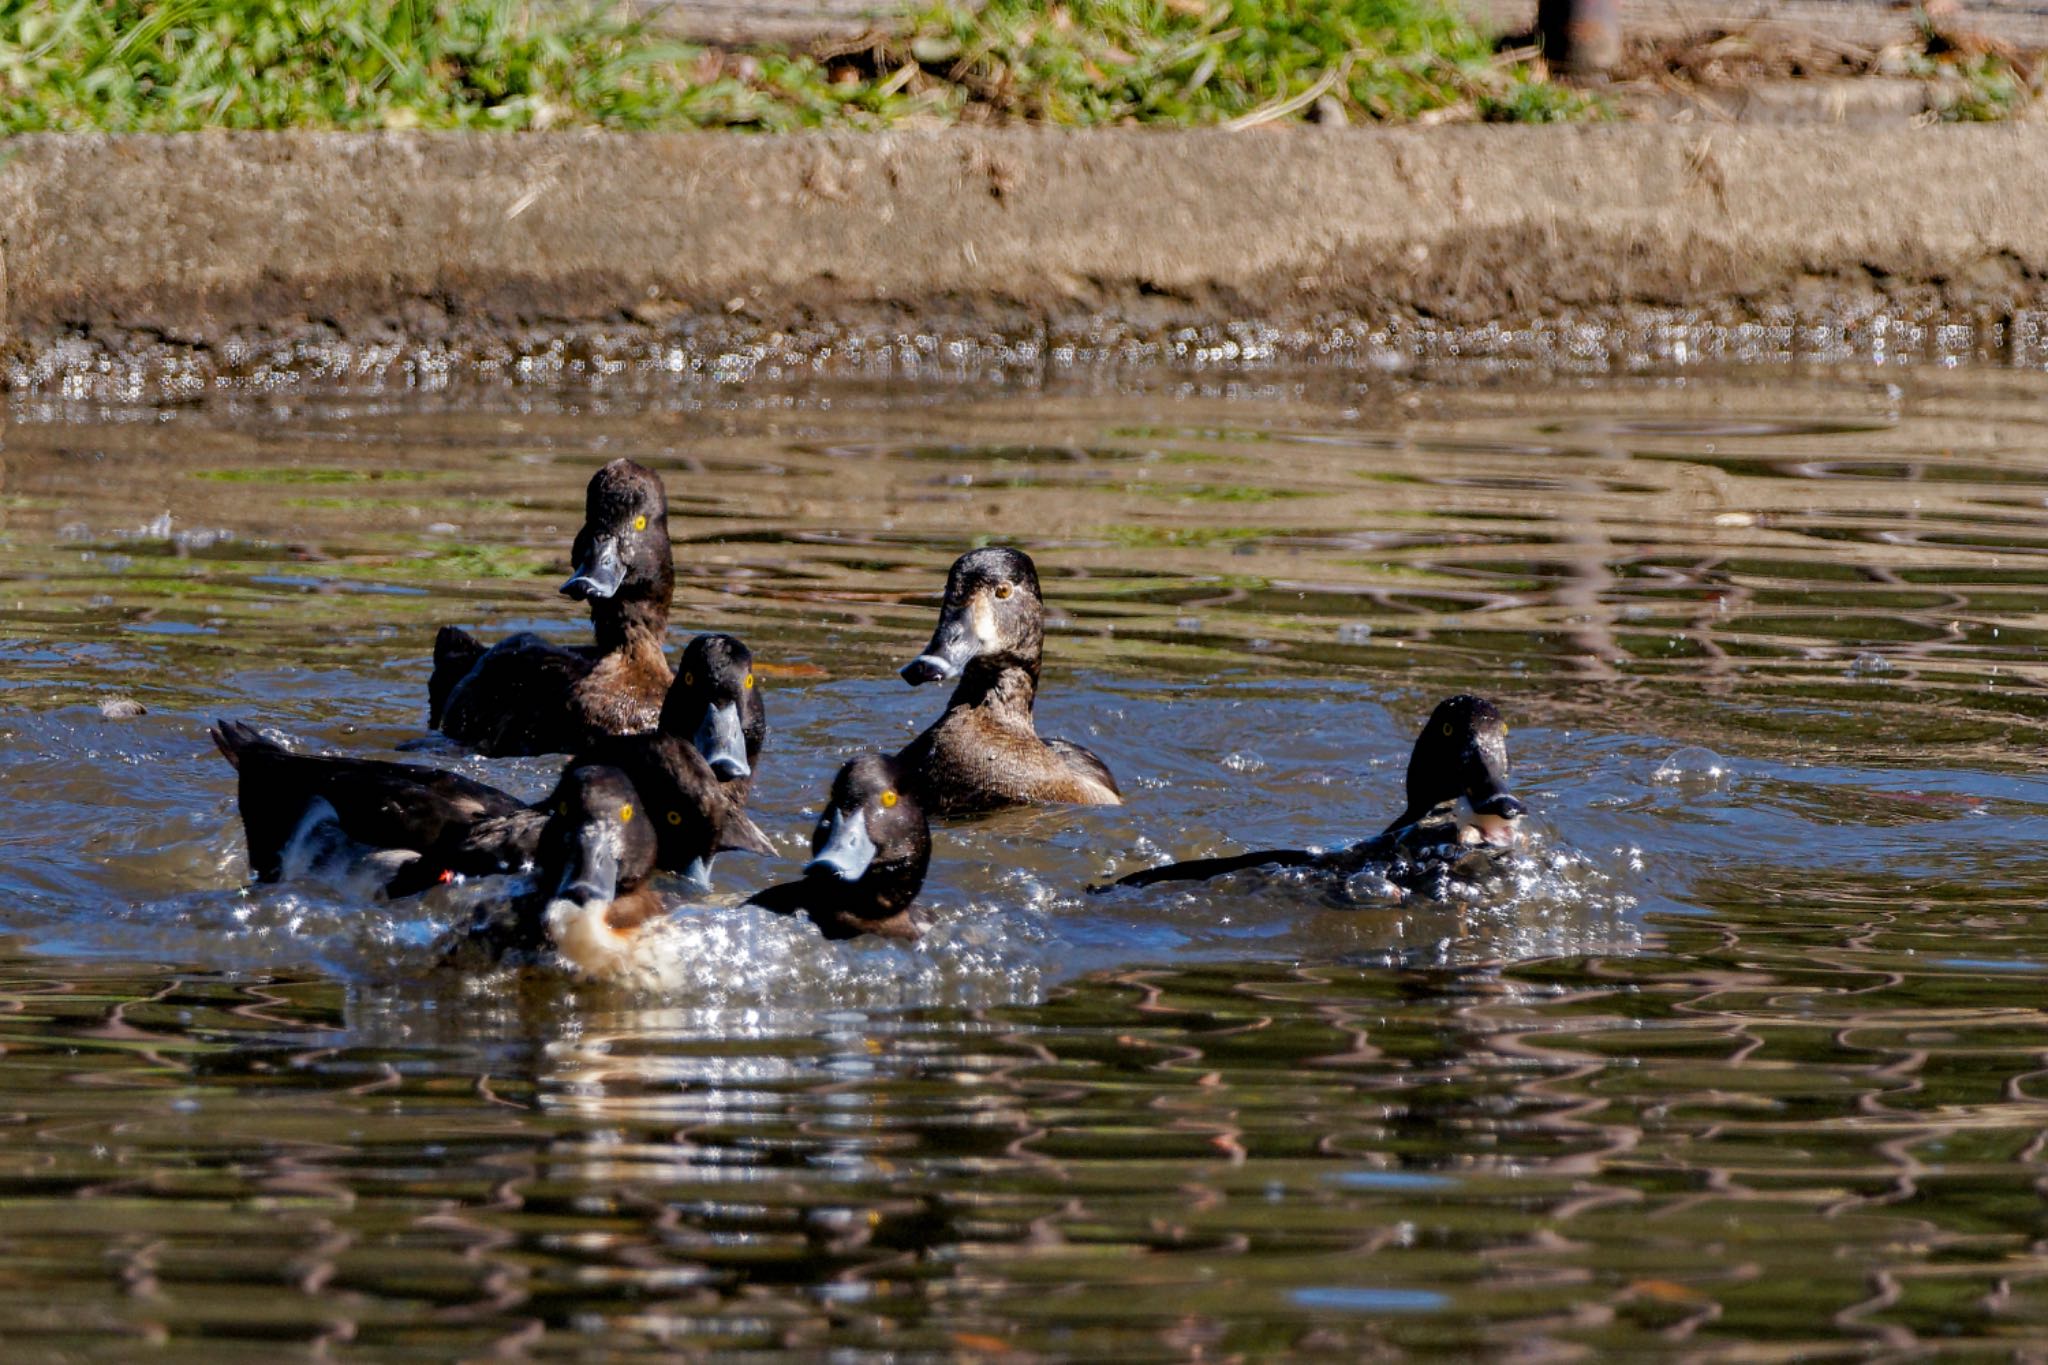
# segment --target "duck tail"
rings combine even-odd
[[[439,729],[448,699],[458,683],[470,673],[487,649],[484,644],[459,627],[443,625],[438,632],[434,643],[433,666],[428,685],[430,728]]]
[[[237,802],[247,840],[251,873],[261,882],[276,882],[281,876],[283,851],[306,812],[306,802],[278,780],[285,770],[268,760],[286,758],[289,752],[243,721],[219,720],[207,731],[217,748],[238,773]]]
[[[219,720],[209,729],[208,734],[220,752],[234,768],[241,771],[245,756],[279,750],[279,746],[267,739],[254,727],[244,722],[229,720]]]

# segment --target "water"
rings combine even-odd
[[[2048,374],[1973,366],[1524,378],[1494,370],[1411,379],[1314,371],[1061,385],[809,383],[241,395],[161,408],[17,402],[0,448],[0,1050],[0,1329],[12,1358],[126,1358],[147,1342],[259,1360],[311,1346],[402,1359],[509,1351],[1113,1358],[1413,1349],[1897,1355],[1932,1346],[2026,1353],[2048,1340],[2043,1175],[2048,789],[2037,757],[2048,707]],[[909,738],[943,701],[892,674],[924,641],[949,559],[986,536],[1017,540],[1037,557],[1053,616],[1041,726],[1101,752],[1131,796],[1122,809],[1024,811],[942,829],[926,897],[936,928],[919,946],[835,945],[735,904],[794,863],[722,858],[719,896],[678,910],[672,989],[658,997],[432,971],[434,937],[463,914],[453,895],[390,908],[320,885],[248,891],[230,773],[203,735],[215,715],[254,719],[309,747],[384,754],[420,734],[432,627],[579,631],[554,588],[590,468],[625,453],[665,472],[677,540],[679,629],[732,629],[756,649],[773,725],[755,813],[792,859],[842,758]],[[1370,834],[1396,809],[1407,743],[1436,697],[1469,688],[1499,700],[1540,839],[1498,886],[1401,902],[1368,885],[1334,897],[1285,879],[1094,898],[1082,886],[1164,857]],[[441,758],[536,794],[550,763]]]

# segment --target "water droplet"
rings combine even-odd
[[[1702,746],[1686,746],[1675,751],[1663,760],[1652,773],[1652,780],[1659,783],[1695,787],[1719,787],[1729,772],[1726,761],[1713,751]]]

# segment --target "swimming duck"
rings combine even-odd
[[[527,810],[526,804],[508,793],[455,773],[412,764],[293,754],[243,722],[221,720],[208,733],[238,775],[237,797],[246,837],[250,870],[259,882],[283,881],[304,852],[315,829],[328,820],[339,824],[350,839],[369,850],[420,851],[465,838],[483,822],[515,819]]]
[[[1487,848],[1509,847],[1517,840],[1524,805],[1508,791],[1507,727],[1493,703],[1477,696],[1457,695],[1438,703],[1413,747],[1406,777],[1407,806],[1378,837],[1333,850],[1277,849],[1186,861],[1145,869],[1091,890],[1099,892],[1118,887],[1140,887],[1168,881],[1198,881],[1255,867],[1308,867],[1348,877],[1373,863],[1428,850],[1474,844]],[[1462,796],[1469,802],[1473,818],[1466,824],[1458,821],[1454,804]]]
[[[984,548],[959,557],[949,574],[939,620],[928,647],[900,671],[910,685],[959,679],[943,716],[896,755],[907,784],[917,789],[927,808],[935,814],[961,815],[1032,803],[1121,804],[1121,792],[1104,762],[1086,749],[1063,739],[1040,739],[1033,718],[1042,655],[1044,609],[1034,564],[1027,555],[1009,548]]]
[[[568,648],[526,631],[488,647],[458,627],[444,625],[437,636],[429,688],[430,724],[449,737],[493,756],[573,752],[597,735],[633,733],[654,727],[672,676],[662,649],[674,584],[665,492],[659,476],[629,459],[618,459],[598,470],[587,487],[585,520],[572,546],[573,573],[559,591],[590,606],[596,644]]]
[[[293,754],[241,722],[221,721],[209,733],[238,773],[238,800],[248,840],[251,870],[261,882],[282,879],[289,853],[315,830],[330,822],[362,849],[415,854],[387,873],[386,894],[395,897],[416,893],[455,875],[487,875],[518,870],[532,860],[548,815],[545,803],[530,804],[487,784],[431,767],[378,760]],[[659,866],[708,888],[712,856],[725,849],[772,855],[774,847],[743,810],[749,790],[745,782],[720,782],[712,764],[690,742],[666,730],[597,738],[571,763],[617,767],[644,794],[646,819],[656,832]],[[708,673],[723,673],[749,654],[733,637],[715,637],[730,644],[709,646],[694,657]],[[752,714],[765,731],[765,712],[755,695]],[[689,704],[680,703],[675,714],[689,716]]]
[[[454,966],[476,949],[495,961],[511,957],[537,960],[550,948],[579,976],[600,980],[622,978],[631,967],[635,937],[667,911],[650,881],[657,862],[658,835],[642,811],[637,790],[624,772],[606,765],[571,763],[544,803],[545,820],[536,845],[534,878],[529,891],[479,904],[465,933],[444,948],[443,962]]]
[[[837,772],[827,806],[812,836],[813,857],[805,866],[801,880],[766,888],[746,902],[780,914],[807,914],[827,939],[840,940],[864,934],[907,940],[922,932],[910,910],[927,873],[931,847],[927,817],[899,762],[874,752],[851,759]]]
[[[745,801],[766,735],[765,708],[754,672],[751,651],[740,639],[728,634],[702,634],[690,640],[660,712],[659,727],[664,733],[689,739],[721,782],[736,788],[738,799]]]

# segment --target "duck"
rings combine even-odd
[[[533,859],[547,816],[546,802],[533,804],[463,775],[425,766],[380,760],[292,753],[244,722],[221,720],[208,733],[238,774],[238,802],[248,842],[251,871],[259,882],[283,881],[315,832],[334,825],[360,852],[361,862],[384,854],[384,894],[397,899],[453,878],[517,871]],[[675,724],[641,734],[597,737],[570,764],[597,764],[621,770],[644,795],[643,810],[656,830],[659,866],[708,890],[712,858],[725,849],[772,855],[775,847],[744,811],[767,723],[746,645],[732,636],[699,636],[691,642],[662,714]],[[701,697],[730,693],[749,699],[731,725],[701,720]],[[683,735],[710,746],[708,754]]]
[[[559,589],[566,597],[589,603],[596,642],[591,646],[565,647],[524,631],[489,647],[457,626],[443,626],[437,635],[429,686],[429,724],[442,734],[489,756],[573,753],[598,735],[632,733],[654,728],[673,676],[663,649],[674,584],[665,489],[657,473],[623,457],[598,469],[587,486],[585,520],[572,545],[572,575]]]
[[[1032,716],[1039,687],[1045,612],[1035,565],[1029,556],[1012,548],[990,547],[963,554],[950,568],[938,623],[926,649],[899,671],[909,685],[958,680],[942,716],[900,751],[895,760],[929,812],[956,817],[1042,802],[1117,806],[1123,795],[1107,765],[1092,752],[1068,740],[1040,738]]]
[[[1470,849],[1485,853],[1506,850],[1519,842],[1525,805],[1509,791],[1508,727],[1493,701],[1464,693],[1439,701],[1413,746],[1406,776],[1406,807],[1378,836],[1337,849],[1273,849],[1172,863],[1134,872],[1106,885],[1089,887],[1091,892],[1151,886],[1159,883],[1200,881],[1257,868],[1302,868],[1346,878],[1373,864],[1449,850]],[[1471,819],[1460,821],[1455,804],[1462,796],[1470,805]]]
[[[929,868],[931,842],[927,815],[899,760],[871,751],[851,759],[837,770],[827,804],[812,834],[812,855],[799,880],[765,888],[745,902],[784,915],[805,914],[829,941],[868,935],[905,941],[917,939],[923,930],[912,910]]]
[[[638,937],[669,912],[651,881],[659,859],[659,837],[628,774],[603,763],[570,763],[541,807],[546,815],[536,843],[533,878],[524,888],[485,898],[473,908],[470,924],[442,944],[441,963],[459,969],[479,954],[494,964],[541,962],[551,954],[577,978],[599,982],[630,980]]]
[[[658,728],[665,734],[688,738],[721,782],[743,803],[747,799],[767,732],[765,706],[754,670],[752,652],[742,640],[730,634],[710,633],[695,636],[686,647],[660,712]]]

